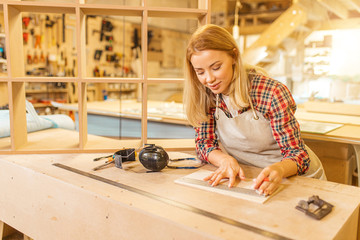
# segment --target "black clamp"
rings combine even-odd
[[[120,150],[114,153],[113,157],[115,161],[115,166],[122,169],[122,163],[128,161],[135,161],[135,149],[133,148],[128,148],[130,149],[126,149]]]
[[[134,148],[124,149],[118,151],[111,155],[106,156],[102,157],[95,158],[94,161],[98,161],[104,158],[108,160],[104,163],[92,169],[95,171],[98,170],[114,162],[115,162],[115,166],[122,169],[122,163],[128,161],[135,161],[135,150]]]
[[[310,196],[308,201],[303,200],[299,201],[298,205],[295,208],[303,212],[307,215],[318,220],[322,219],[324,217],[329,214],[334,206],[331,204],[321,199],[316,195]]]

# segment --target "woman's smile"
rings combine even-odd
[[[191,58],[191,62],[195,71],[199,81],[205,86],[209,88],[213,93],[217,94],[222,93],[226,93],[232,80],[233,72],[233,67],[234,59],[230,55],[223,51],[215,50],[205,50],[194,53]]]

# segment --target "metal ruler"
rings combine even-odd
[[[216,189],[220,189],[226,191],[234,192],[238,193],[245,194],[260,198],[265,198],[267,197],[256,192],[256,190],[252,189],[236,187],[229,188],[227,185],[220,184],[216,186],[210,186],[208,182],[201,180],[190,178],[183,177],[185,178],[181,178],[179,182],[193,184],[194,187],[199,186],[203,187],[201,188]]]

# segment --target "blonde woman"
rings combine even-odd
[[[215,187],[223,178],[229,178],[229,187],[233,186],[237,176],[245,180],[245,173],[239,163],[251,165],[264,168],[257,177],[254,185],[260,194],[270,195],[277,189],[283,178],[298,174],[317,178],[326,179],[321,163],[314,153],[306,147],[300,135],[300,127],[294,116],[296,106],[290,92],[285,85],[265,75],[258,69],[243,65],[238,47],[231,34],[224,29],[215,25],[210,24],[200,27],[192,36],[187,47],[186,58],[186,79],[184,93],[184,101],[187,117],[191,125],[193,125],[196,133],[195,140],[198,157],[218,167],[216,171],[204,179]]]

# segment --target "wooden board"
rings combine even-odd
[[[309,112],[324,113],[325,113],[354,116],[360,116],[360,105],[356,104],[335,103],[325,102],[310,101],[304,103],[305,110]]]
[[[218,186],[212,187],[210,184],[203,180],[204,178],[212,173],[212,171],[204,170],[198,170],[198,171],[175,180],[175,183],[181,184],[217,193],[234,197],[259,203],[263,203],[271,197],[275,195],[282,187],[278,188],[280,189],[270,196],[265,196],[258,193],[253,187],[254,183],[252,179],[248,179],[238,182],[233,188],[228,188],[227,181],[222,181]]]
[[[329,123],[324,123],[312,121],[302,120],[298,120],[299,124],[300,124],[301,132],[315,133],[320,134],[324,134],[343,126],[343,124]]]

